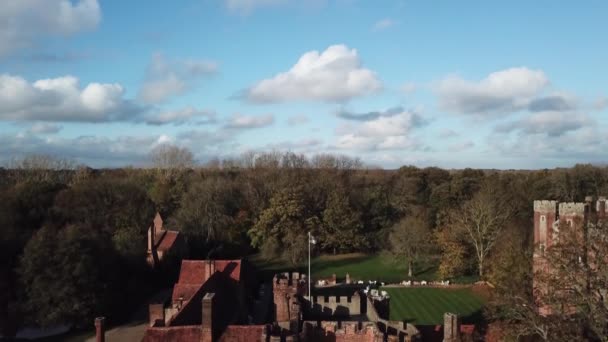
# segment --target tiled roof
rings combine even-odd
[[[183,260],[182,263],[178,283],[183,284],[202,284],[210,277],[205,273],[207,272],[206,267],[208,261],[204,260]],[[241,260],[215,260],[215,270],[226,274],[235,281],[240,281],[241,271]]]
[[[179,231],[174,231],[166,230],[168,231],[164,231],[157,244],[157,250],[162,251],[166,251],[170,250],[177,239],[179,235]]]

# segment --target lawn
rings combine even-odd
[[[375,255],[369,255],[358,253],[350,253],[352,254],[330,255],[323,255],[316,257],[312,260],[311,270],[313,278],[324,278],[336,274],[338,280],[343,280],[347,272],[353,280],[375,280],[390,283],[396,283],[406,279],[407,272],[405,263],[396,261],[390,256],[381,254]],[[279,260],[268,261],[263,259],[258,255],[254,255],[249,259],[266,275],[272,276],[275,272],[290,271],[296,269],[303,272],[307,272],[307,264],[296,267],[291,266]],[[415,265],[413,280],[439,280],[436,274],[438,266],[436,261],[432,261],[421,262]],[[471,283],[478,279],[474,277],[461,277],[456,279],[452,279],[453,282],[464,283]]]
[[[426,325],[443,324],[443,313],[448,312],[455,313],[460,315],[464,323],[471,323],[478,322],[481,318],[481,310],[485,302],[483,298],[476,294],[469,288],[450,289],[434,288],[381,288],[390,294],[390,319],[398,321],[407,321],[414,324]]]

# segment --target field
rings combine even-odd
[[[339,280],[343,279],[348,272],[352,280],[375,280],[390,283],[396,283],[406,279],[407,270],[404,262],[395,261],[394,259],[387,255],[380,254],[376,255],[369,255],[358,253],[350,253],[352,254],[330,255],[324,255],[317,257],[312,260],[311,271],[313,278],[322,278],[329,277],[335,273]],[[259,267],[264,274],[271,277],[277,272],[297,269],[301,271],[307,272],[307,264],[296,267],[291,266],[277,260],[269,261],[260,258],[258,254],[250,258],[255,265]],[[437,268],[437,262],[433,261],[427,261],[415,264],[413,280],[439,280],[436,274]],[[462,277],[451,280],[455,283],[471,283],[478,279],[475,277]]]
[[[481,310],[484,304],[484,299],[468,288],[452,289],[430,288],[382,288],[390,294],[390,320],[407,321],[414,324],[427,325],[442,324],[443,320],[443,314],[446,312],[456,313],[460,315],[465,323],[478,321],[481,317]]]

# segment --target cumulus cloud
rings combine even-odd
[[[355,125],[348,125],[341,128],[335,132],[339,135],[335,147],[339,149],[362,150],[366,151],[373,150],[408,149],[419,148],[419,144],[412,138],[411,133],[412,129],[424,122],[417,113],[408,111],[402,111],[402,112],[386,116],[381,115],[375,118],[364,121]]]
[[[182,94],[194,86],[197,80],[204,76],[217,72],[218,68],[217,63],[206,60],[187,59],[183,60],[176,59],[174,60],[168,59],[161,53],[157,53],[152,56],[151,61],[147,68],[144,82],[141,87],[138,94],[138,98],[142,101],[149,104],[154,104],[166,101],[170,97]]]
[[[304,139],[292,141],[284,141],[276,143],[267,144],[265,147],[265,150],[306,150],[311,148],[320,146],[323,143],[322,140],[311,138],[309,139]]]
[[[596,99],[593,104],[593,108],[600,111],[605,109],[608,108],[608,97],[601,97],[597,99]]]
[[[577,107],[577,103],[576,99],[572,96],[564,95],[549,95],[551,96],[540,97],[532,100],[529,105],[528,109],[533,112],[558,111],[569,111],[574,109]]]
[[[97,0],[82,0],[78,1],[62,0],[3,0],[0,4],[0,56],[6,55],[20,49],[28,47],[48,36],[65,36],[96,28],[101,20],[101,10]]]
[[[84,87],[80,86],[78,79],[72,76],[67,76],[50,79],[42,79],[31,83],[21,77],[4,74],[0,76],[0,120],[25,121],[60,121],[83,122],[97,122],[130,120],[142,113],[144,108],[124,98],[125,89],[119,84],[90,83]]]
[[[416,84],[411,82],[410,82],[403,84],[400,89],[403,94],[408,95],[414,93],[417,89],[418,88]]]
[[[356,121],[366,121],[375,120],[381,117],[388,117],[403,113],[404,111],[403,107],[399,106],[391,108],[384,111],[374,111],[363,113],[356,113],[343,109],[336,112],[336,116],[342,119]],[[420,119],[420,117],[416,115],[416,119]]]
[[[556,112],[549,111],[545,112],[540,112],[529,115],[522,119],[508,123],[498,125],[494,131],[506,133],[514,131],[518,131],[524,134],[545,134],[548,136],[560,136],[570,131],[575,131],[586,126],[592,125],[594,121],[587,115],[578,113],[566,112]]]
[[[518,67],[492,73],[480,81],[469,81],[456,76],[450,76],[440,81],[434,89],[439,98],[440,107],[444,110],[457,113],[474,115],[501,114],[521,110],[529,106],[531,101],[549,85],[549,80],[543,71],[530,69],[525,67]]]
[[[248,115],[234,114],[229,120],[224,127],[231,129],[243,129],[260,128],[269,126],[274,123],[274,116],[271,114],[262,115],[258,116]]]
[[[344,45],[332,45],[322,52],[312,51],[305,53],[290,70],[278,74],[271,78],[262,80],[246,90],[245,97],[252,102],[263,103],[273,103],[291,101],[316,101],[339,102],[346,101],[352,98],[372,94],[382,89],[382,84],[375,72],[362,67],[357,51]]]
[[[60,132],[63,127],[60,125],[43,122],[37,122],[32,125],[27,131],[28,133],[39,134],[54,134]]]
[[[216,113],[212,111],[199,109],[192,107],[188,107],[176,110],[165,111],[155,115],[148,116],[145,120],[146,123],[150,125],[159,125],[170,124],[179,125],[191,122],[198,124],[209,124],[216,123]]]

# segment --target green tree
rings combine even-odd
[[[330,193],[325,209],[322,214],[322,225],[323,229],[319,232],[319,237],[320,243],[323,249],[336,253],[336,251],[345,252],[360,251],[368,247],[367,238],[363,230],[363,225],[361,221],[360,214],[351,208],[349,197],[344,188],[340,187]]]
[[[59,324],[73,324],[79,327],[89,326],[94,316],[108,314],[112,303],[119,303],[113,297],[118,292],[111,286],[118,283],[115,278],[117,268],[111,243],[98,231],[82,226],[72,225],[58,231],[47,226],[39,230],[27,244],[19,266],[20,281],[25,293],[24,307],[32,323],[44,326]]]
[[[282,189],[273,196],[270,201],[269,207],[264,210],[255,224],[249,231],[253,247],[263,248],[261,250],[278,250],[282,251],[282,257],[289,261],[291,264],[296,265],[302,261],[306,255],[308,242],[307,239],[307,231],[313,231],[318,227],[319,221],[317,217],[310,214],[306,207],[301,187],[292,187]],[[268,248],[268,244],[272,244],[274,248]],[[280,246],[276,249],[277,242]]]
[[[389,252],[399,260],[404,260],[408,266],[408,277],[412,277],[414,264],[424,252],[428,249],[430,234],[428,223],[420,215],[416,216],[412,215],[400,220],[391,230],[389,237],[390,248]]]

